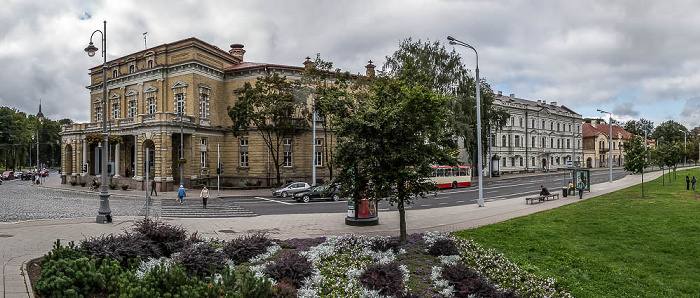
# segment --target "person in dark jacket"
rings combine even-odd
[[[579,180],[577,187],[577,188],[579,192],[579,199],[582,199],[583,193],[584,188],[585,190],[585,185],[582,180]]]
[[[151,185],[151,194],[152,196],[155,191],[155,196],[157,196],[156,184],[155,180],[152,180]]]
[[[696,188],[695,187],[697,180],[695,176],[693,176],[691,180],[692,186],[692,190],[694,190],[695,192]]]
[[[688,173],[686,176],[686,190],[690,190],[690,178]]]
[[[550,195],[550,193],[546,187],[542,186],[541,185],[541,189],[540,196]]]

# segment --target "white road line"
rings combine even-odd
[[[428,207],[431,205],[427,204],[423,204],[419,206],[423,207]]]
[[[261,197],[255,197],[255,198],[267,201],[279,203],[287,205],[294,205],[294,204],[287,202],[278,201],[278,200],[269,199]]]
[[[447,203],[442,202],[440,203],[438,204],[440,205],[446,205]]]
[[[381,211],[390,211],[390,209],[388,208],[382,208],[377,210]]]
[[[466,201],[461,200],[459,201],[455,201],[458,203],[463,203]]]

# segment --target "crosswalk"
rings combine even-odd
[[[257,214],[226,199],[210,198],[206,210],[202,204],[201,199],[186,199],[182,205],[178,201],[174,199],[154,200],[149,212],[151,216],[169,217],[178,218],[219,218],[242,217],[250,217],[257,216]],[[145,214],[145,210],[142,212]]]

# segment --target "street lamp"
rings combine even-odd
[[[468,44],[458,40],[451,36],[448,36],[449,44],[454,45],[458,45],[472,49],[476,55],[476,66],[475,70],[476,76],[476,90],[477,134],[477,161],[478,181],[479,185],[478,190],[478,207],[484,207],[483,188],[483,178],[482,172],[483,168],[482,161],[482,151],[481,128],[480,96],[480,83],[479,76],[478,57],[478,53],[475,48]]]
[[[110,208],[109,201],[110,195],[108,191],[107,168],[107,155],[105,151],[108,147],[107,114],[107,108],[106,104],[107,100],[107,68],[106,45],[106,21],[103,21],[104,26],[102,31],[96,29],[91,35],[89,45],[85,48],[85,52],[87,52],[88,56],[93,57],[98,48],[94,46],[92,39],[95,33],[100,32],[102,39],[102,50],[103,62],[102,71],[103,87],[102,110],[102,128],[103,136],[101,158],[101,190],[99,194],[100,200],[100,205],[96,219],[97,223],[105,223],[112,222],[111,210]]]
[[[181,103],[178,111],[180,115],[180,151],[179,162],[178,162],[180,169],[180,185],[185,185],[183,184],[184,178],[184,167],[182,161],[184,158],[184,151],[183,147],[184,141],[183,127],[183,123],[184,105]]]
[[[596,109],[601,113],[605,113],[609,114],[609,126],[610,130],[609,135],[609,153],[610,151],[609,158],[609,182],[611,183],[613,182],[612,169],[612,116],[611,112],[604,111],[600,109]]]
[[[678,130],[684,133],[684,166],[687,166],[687,131],[683,130]]]

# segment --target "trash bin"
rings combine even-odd
[[[568,195],[568,188],[564,187],[563,189],[562,187],[562,191],[563,197],[567,197]]]

